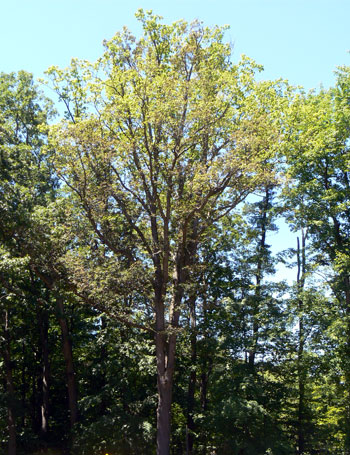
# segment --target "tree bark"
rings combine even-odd
[[[191,225],[191,234],[185,253],[186,272],[183,273],[185,282],[191,280],[191,285],[188,300],[190,323],[190,337],[191,361],[187,395],[187,417],[186,440],[186,455],[192,455],[195,437],[195,424],[194,420],[195,402],[195,396],[197,377],[196,366],[197,368],[197,329],[196,324],[197,320],[196,315],[196,303],[197,295],[196,288],[194,285],[195,279],[190,277],[190,267],[192,267],[196,264],[197,260],[198,242],[197,238],[198,230],[198,218],[193,218]]]
[[[66,317],[65,316],[63,300],[62,296],[57,296],[56,301],[56,305],[57,315],[59,323],[61,329],[62,341],[62,348],[66,366],[67,385],[68,393],[68,397],[71,429],[78,420],[77,391],[72,350],[72,346]]]
[[[22,411],[21,422],[21,427],[24,428],[25,424],[25,412],[23,412],[26,406],[26,393],[27,389],[26,374],[26,370],[27,366],[26,361],[25,345],[25,341],[23,338],[22,343],[22,355],[21,376],[21,407]]]
[[[306,266],[305,247],[306,236],[302,228],[301,237],[301,247],[299,237],[297,239],[297,281],[298,303],[298,355],[297,359],[298,379],[298,428],[297,432],[298,444],[298,455],[302,455],[305,451],[305,383],[306,381],[305,368],[303,363],[304,359],[304,345],[305,341],[304,324],[304,302],[301,293],[303,292],[305,281]]]
[[[195,430],[195,423],[193,418],[195,403],[196,375],[197,351],[196,317],[196,296],[191,294],[189,301],[191,331],[190,335],[191,353],[191,367],[189,381],[188,385],[187,402],[187,420],[186,443],[186,455],[192,455],[194,442]]]
[[[346,336],[344,348],[344,355],[347,360],[350,356],[350,278],[347,271],[342,271],[340,277],[343,285],[342,290],[345,294],[345,302],[343,300],[343,296],[342,291],[337,297],[340,304],[344,306],[345,303],[345,337]],[[345,413],[344,417],[345,425],[345,435],[344,448],[346,453],[350,453],[350,369],[346,362],[343,368],[345,383]],[[341,223],[334,214],[332,217],[333,225],[333,229],[335,244],[330,252],[332,261],[335,260],[338,251],[344,251],[344,247],[347,243],[347,240],[342,236]],[[347,174],[344,174],[346,187],[349,188],[349,184]],[[329,185],[327,173],[326,173],[325,183],[325,187],[327,190]]]
[[[173,381],[173,377],[175,369],[175,361],[177,334],[177,330],[179,326],[180,306],[183,296],[182,278],[183,260],[183,255],[178,252],[173,275],[173,297],[170,305],[168,327],[166,327],[164,294],[163,290],[164,276],[157,278],[160,285],[156,291],[155,296],[156,322],[156,345],[157,367],[158,403],[157,414],[157,455],[169,455],[170,451],[171,421],[171,412]]]
[[[7,397],[8,419],[8,431],[9,435],[8,446],[8,455],[16,455],[16,421],[14,408],[15,400],[14,386],[13,381],[12,372],[11,357],[10,342],[9,319],[9,315],[6,309],[3,314],[3,325],[4,343],[3,354],[5,370],[6,380]]]
[[[49,361],[48,338],[48,316],[46,308],[40,308],[38,316],[42,359],[42,389],[41,412],[41,425],[40,430],[41,436],[45,438],[48,432],[49,406]]]
[[[214,361],[213,357],[210,353],[206,353],[203,359],[203,364],[201,368],[200,383],[200,406],[203,413],[206,413],[208,406],[208,390],[209,378],[213,369]],[[203,313],[204,325],[207,326],[207,305],[206,298],[204,298],[203,305]],[[205,330],[204,335],[205,338],[209,338],[208,334]]]
[[[177,303],[173,307],[174,311],[172,315],[170,328],[166,331],[165,329],[164,308],[164,301],[158,307],[156,322],[157,329],[156,332],[156,345],[157,367],[158,402],[157,415],[157,455],[169,455],[170,451],[171,412],[173,378],[175,367],[176,337],[176,330],[178,326],[179,312]],[[178,298],[173,299],[178,302]]]
[[[345,447],[346,453],[350,453],[350,371],[349,366],[346,366],[344,375],[345,379],[346,396],[345,425]],[[350,357],[350,280],[348,275],[345,275],[344,280],[345,295],[346,313],[346,329],[345,354],[348,360]]]
[[[157,455],[169,455],[170,451],[171,410],[173,377],[174,369],[176,338],[175,334],[170,335],[168,342],[164,331],[156,332],[157,375],[158,398],[157,419]]]
[[[259,329],[260,327],[258,315],[261,297],[261,283],[263,278],[264,266],[266,261],[264,255],[266,248],[266,236],[268,228],[268,211],[271,204],[271,190],[269,186],[266,186],[264,198],[262,202],[260,224],[260,237],[257,249],[257,267],[255,277],[256,281],[255,294],[253,304],[252,344],[252,346],[248,353],[248,364],[252,372],[254,373],[257,348],[259,339]]]
[[[170,451],[170,440],[171,418],[172,387],[172,375],[169,370],[165,371],[158,371],[163,369],[158,367],[157,381],[158,389],[157,427],[157,455],[169,455]],[[157,346],[157,352],[164,349],[164,343],[158,339]]]

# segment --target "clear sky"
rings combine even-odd
[[[140,30],[133,13],[139,8],[152,9],[154,13],[162,15],[167,23],[183,18],[187,20],[199,19],[208,25],[230,25],[231,29],[227,34],[227,39],[234,43],[234,57],[237,61],[242,52],[265,66],[265,79],[285,78],[295,85],[302,85],[307,89],[318,87],[322,83],[326,88],[334,83],[333,72],[338,65],[350,65],[350,26],[350,0],[170,0],[0,0],[1,10],[0,37],[1,41],[0,56],[0,71],[8,72],[23,69],[33,72],[36,77],[41,77],[44,70],[50,65],[67,66],[72,56],[94,61],[102,52],[102,40],[111,38],[124,24],[137,35]]]

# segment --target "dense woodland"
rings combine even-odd
[[[350,67],[338,68],[336,86],[307,93],[282,81],[264,81],[261,67],[245,56],[235,64],[222,27],[208,29],[198,22],[167,25],[158,17],[140,10],[137,14],[143,28],[143,36],[137,39],[126,29],[104,44],[104,53],[96,63],[74,60],[68,69],[48,68],[44,90],[27,71],[0,75],[0,378],[0,451],[9,455],[42,453],[82,455],[170,455],[298,455],[350,453],[350,128]],[[274,246],[279,226],[290,228],[282,249]],[[289,267],[289,281],[279,279],[281,266]],[[50,92],[57,105],[47,98]]]

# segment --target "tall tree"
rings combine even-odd
[[[0,74],[0,219],[0,245],[4,254],[2,258],[2,267],[8,257],[14,259],[26,256],[31,243],[28,228],[32,211],[37,204],[44,204],[47,199],[52,188],[52,182],[50,174],[41,154],[41,147],[44,143],[45,133],[43,129],[53,111],[51,103],[40,92],[34,82],[31,74],[21,71],[18,73]],[[9,361],[11,340],[10,315],[17,313],[8,307],[4,314],[4,331],[7,347],[4,351],[8,382],[12,396],[15,388],[11,384],[11,361]],[[11,284],[11,260],[9,260],[6,268],[1,271],[1,284],[5,296],[11,296],[13,289],[21,294],[17,283]],[[14,432],[14,409],[11,410],[12,422],[9,426],[10,434],[9,452],[15,453]],[[9,302],[16,307],[16,299],[9,298]],[[17,301],[23,301],[22,296]]]
[[[349,178],[349,153],[348,144],[350,119],[349,102],[349,84],[348,69],[342,69],[339,74],[337,87],[317,94],[313,93],[296,99],[291,109],[290,117],[292,125],[289,143],[286,153],[289,181],[285,191],[286,201],[291,210],[290,220],[295,227],[302,227],[307,229],[310,243],[317,254],[316,263],[334,270],[329,276],[328,283],[334,292],[343,315],[343,327],[339,335],[339,350],[346,391],[346,402],[349,403],[350,381],[348,358],[350,353],[350,318],[349,243],[350,221],[348,208],[350,195]],[[350,409],[347,403],[344,409],[344,445],[346,450],[350,449]],[[299,285],[303,283],[300,274]]]
[[[20,297],[19,301],[34,301],[37,307],[36,314],[42,342],[39,351],[43,361],[42,374],[40,380],[42,390],[40,424],[42,436],[47,433],[48,419],[48,378],[47,313],[39,310],[48,305],[45,299],[45,291],[42,286],[57,294],[56,299],[57,315],[62,332],[63,352],[66,364],[71,425],[77,420],[77,401],[71,349],[71,344],[67,322],[63,311],[62,270],[57,263],[63,245],[56,242],[52,225],[58,222],[58,216],[53,222],[53,213],[57,212],[54,201],[57,184],[43,147],[46,142],[48,121],[54,114],[51,101],[44,97],[30,74],[22,71],[17,74],[0,74],[0,126],[1,134],[0,162],[0,237],[1,245],[12,260],[22,258],[26,265],[22,271],[24,279],[15,281],[8,278],[11,268],[6,266],[6,256],[2,258],[2,269],[0,273],[0,281],[7,293],[15,291]],[[23,384],[22,405],[25,400],[25,384]],[[47,299],[52,302],[51,296]]]
[[[230,61],[231,49],[223,40],[223,28],[207,29],[197,22],[190,25],[182,21],[169,25],[161,25],[160,18],[139,10],[137,17],[142,23],[144,34],[138,41],[126,29],[105,44],[105,53],[95,66],[73,61],[71,68],[65,71],[52,67],[48,73],[55,89],[67,106],[67,119],[51,129],[51,146],[54,151],[56,170],[65,184],[65,193],[73,198],[76,216],[88,220],[95,236],[95,247],[104,252],[104,261],[129,287],[114,295],[115,314],[130,324],[146,323],[145,329],[154,331],[156,355],[158,395],[157,426],[157,454],[169,455],[171,406],[177,335],[181,325],[182,306],[192,260],[190,252],[193,242],[201,243],[214,223],[234,208],[254,189],[270,177],[262,162],[273,152],[265,146],[266,137],[278,137],[276,125],[266,112],[256,112],[252,94],[255,90],[254,73],[258,66],[245,57],[238,66]],[[84,279],[84,290],[78,277],[82,275],[71,260],[73,281],[80,293],[91,296],[94,292]],[[136,296],[142,286],[146,286],[149,298],[142,306]],[[129,297],[127,307],[120,297],[125,291]]]

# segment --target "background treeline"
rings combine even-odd
[[[95,63],[72,61],[70,69],[49,68],[47,82],[65,108],[59,123],[53,106],[27,72],[0,74],[0,330],[0,451],[10,455],[35,453],[48,448],[76,455],[121,454],[253,455],[350,454],[350,83],[350,68],[339,68],[335,87],[307,94],[283,81],[260,81],[255,75],[262,69],[247,57],[234,65],[221,28],[207,29],[199,23],[163,25],[158,17],[138,11],[144,34],[138,41],[126,29],[105,44],[105,54]],[[295,234],[285,235],[284,250],[274,255],[272,248],[278,227],[288,224]],[[275,277],[281,265],[289,267],[292,285]]]

